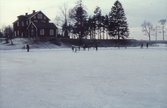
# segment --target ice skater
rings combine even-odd
[[[72,45],[72,50],[74,53],[74,47]]]
[[[96,47],[96,51],[98,51],[98,46],[96,44],[95,49]]]
[[[77,53],[77,48],[75,48],[75,53]]]
[[[29,52],[30,46],[27,44],[26,46],[27,52]]]
[[[142,43],[140,48],[142,49],[143,48],[143,44]]]
[[[148,43],[146,43],[146,46],[148,50]]]

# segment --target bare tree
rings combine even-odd
[[[153,30],[153,26],[150,22],[144,21],[145,22],[141,25],[142,27],[142,32],[146,33],[144,34],[147,35],[149,38],[149,42],[151,39],[151,34]]]
[[[68,6],[64,3],[63,7],[60,7],[60,9],[62,13],[64,18],[64,22],[62,26],[62,30],[64,33],[64,37],[68,37],[66,38],[70,37],[68,35],[68,23],[67,19],[68,15],[67,10],[68,12]]]
[[[62,13],[58,15],[60,16],[56,16],[55,21],[56,21],[56,25],[59,26],[63,27],[62,28],[62,34],[66,37],[68,37],[68,18],[69,20],[68,11],[68,5],[64,3],[64,5],[60,7],[59,8],[61,12]]]
[[[158,22],[160,23],[162,27],[161,26],[162,30],[163,40],[165,40],[164,37],[165,29],[166,19],[163,19]]]
[[[160,26],[156,25],[157,26],[153,27],[153,29],[155,36],[155,40],[157,40],[158,33]]]

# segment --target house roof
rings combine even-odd
[[[35,22],[33,23],[37,28],[42,29],[57,29],[57,28],[53,23],[49,23],[39,22]]]
[[[39,11],[35,12],[31,13],[33,14],[23,15],[19,15],[21,16],[25,16],[27,18],[25,19],[30,19],[36,15],[37,14],[41,12],[43,14],[44,14],[47,19],[50,20],[42,11]],[[17,20],[12,23],[16,23],[18,20],[17,18]],[[19,17],[19,16],[18,15],[18,17]]]
[[[31,19],[33,17],[37,14],[41,12],[44,16],[45,15],[46,18],[50,20],[42,11],[37,11],[37,12],[27,15],[28,19]]]
[[[13,24],[19,21],[17,20],[13,22]]]

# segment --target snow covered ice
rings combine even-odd
[[[71,49],[66,48],[58,49],[31,49],[29,53],[24,50],[1,50],[0,53],[0,108],[167,108],[167,47],[160,47],[145,49],[141,49],[138,47],[135,48],[128,48],[126,49],[122,48],[118,49],[116,48],[101,48],[97,51],[92,49],[89,51],[82,51],[75,53],[72,52]]]

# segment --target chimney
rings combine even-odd
[[[35,12],[35,10],[33,10],[33,15]]]
[[[25,13],[25,16],[29,15],[27,14],[29,13]]]

